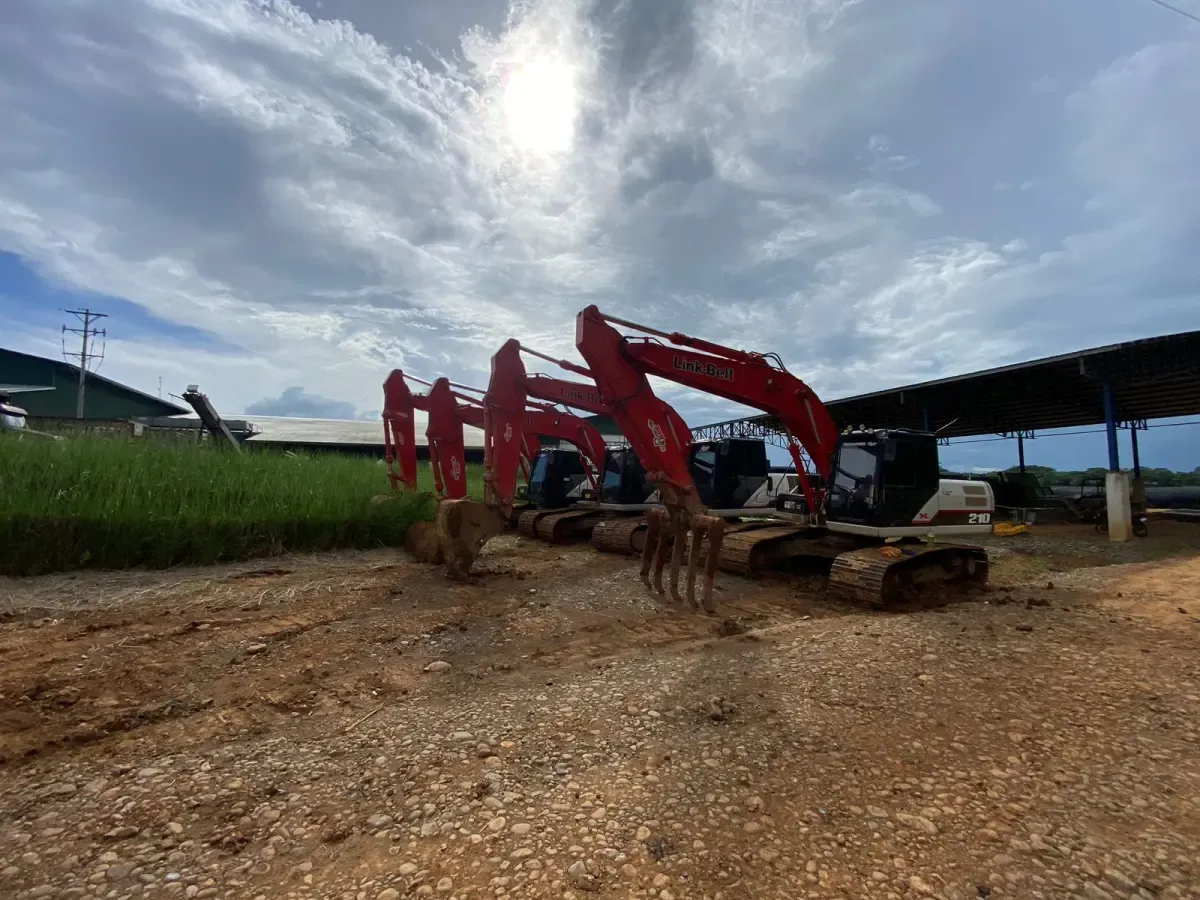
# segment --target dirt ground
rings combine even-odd
[[[1149,538],[1117,546],[1079,526],[1037,526],[1031,534],[990,540],[992,587],[980,596],[934,610],[897,613],[852,608],[826,599],[819,577],[718,578],[718,618],[693,615],[643,591],[632,559],[504,537],[488,546],[475,581],[459,585],[393,551],[299,557],[204,569],[0,580],[0,897],[399,898],[403,897],[708,898],[1200,898],[1200,526],[1157,521]]]

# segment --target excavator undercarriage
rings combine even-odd
[[[981,547],[952,543],[926,543],[916,537],[890,543],[831,532],[823,528],[766,520],[756,520],[727,524],[718,558],[719,570],[752,577],[775,571],[809,571],[826,576],[830,595],[846,601],[880,607],[902,606],[941,588],[954,589],[985,584],[988,577],[988,556]]]

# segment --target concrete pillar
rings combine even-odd
[[[1020,474],[1025,474],[1026,470],[1023,437],[1019,432],[1018,434],[1017,441],[1019,469]]]
[[[1132,537],[1132,525],[1130,499],[1131,481],[1128,473],[1109,471],[1106,476],[1106,493],[1109,541],[1129,541]]]

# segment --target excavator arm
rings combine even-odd
[[[667,333],[603,314],[593,304],[577,316],[577,346],[592,370],[605,376],[596,378],[617,419],[618,407],[626,406],[631,444],[633,431],[642,431],[643,443],[650,443],[664,460],[665,481],[675,487],[690,485],[690,475],[684,480],[679,472],[680,454],[659,449],[653,417],[648,411],[653,394],[646,376],[652,375],[757,409],[778,419],[788,435],[788,446],[805,498],[814,513],[824,500],[809,479],[801,452],[802,448],[827,484],[838,437],[837,427],[826,407],[807,384],[787,371],[777,356],[737,350],[679,333]],[[614,324],[636,329],[669,341],[674,348],[651,338],[632,338],[618,333]],[[687,464],[686,450],[682,455],[683,473]]]
[[[540,400],[578,408],[596,415],[612,415],[612,410],[604,398],[591,371],[568,360],[558,359],[522,345],[516,339],[509,339],[494,356],[507,378],[522,378],[527,396]],[[539,373],[527,374],[520,353],[526,353],[552,363],[564,369],[589,379],[590,384],[556,378]],[[655,398],[661,414],[668,422],[671,429],[689,445],[693,438],[686,424],[674,409],[664,402]]]
[[[626,338],[606,321],[595,306],[589,306],[576,317],[576,345],[609,408],[610,414],[634,449],[646,471],[648,479],[660,488],[665,505],[683,508],[694,514],[703,512],[699,494],[689,469],[689,458],[692,435],[677,412],[654,394],[645,372],[629,359],[625,352]]]

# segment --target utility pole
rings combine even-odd
[[[76,419],[82,419],[84,414],[85,384],[89,361],[104,359],[104,350],[97,354],[89,348],[89,339],[97,337],[106,337],[106,330],[93,328],[93,322],[103,318],[107,318],[107,314],[99,313],[85,308],[76,310],[63,310],[79,319],[83,328],[69,328],[65,325],[62,326],[62,333],[80,334],[82,341],[81,351],[77,353],[68,353],[65,349],[65,338],[63,353],[64,357],[77,358],[79,362],[79,374],[76,405]]]

